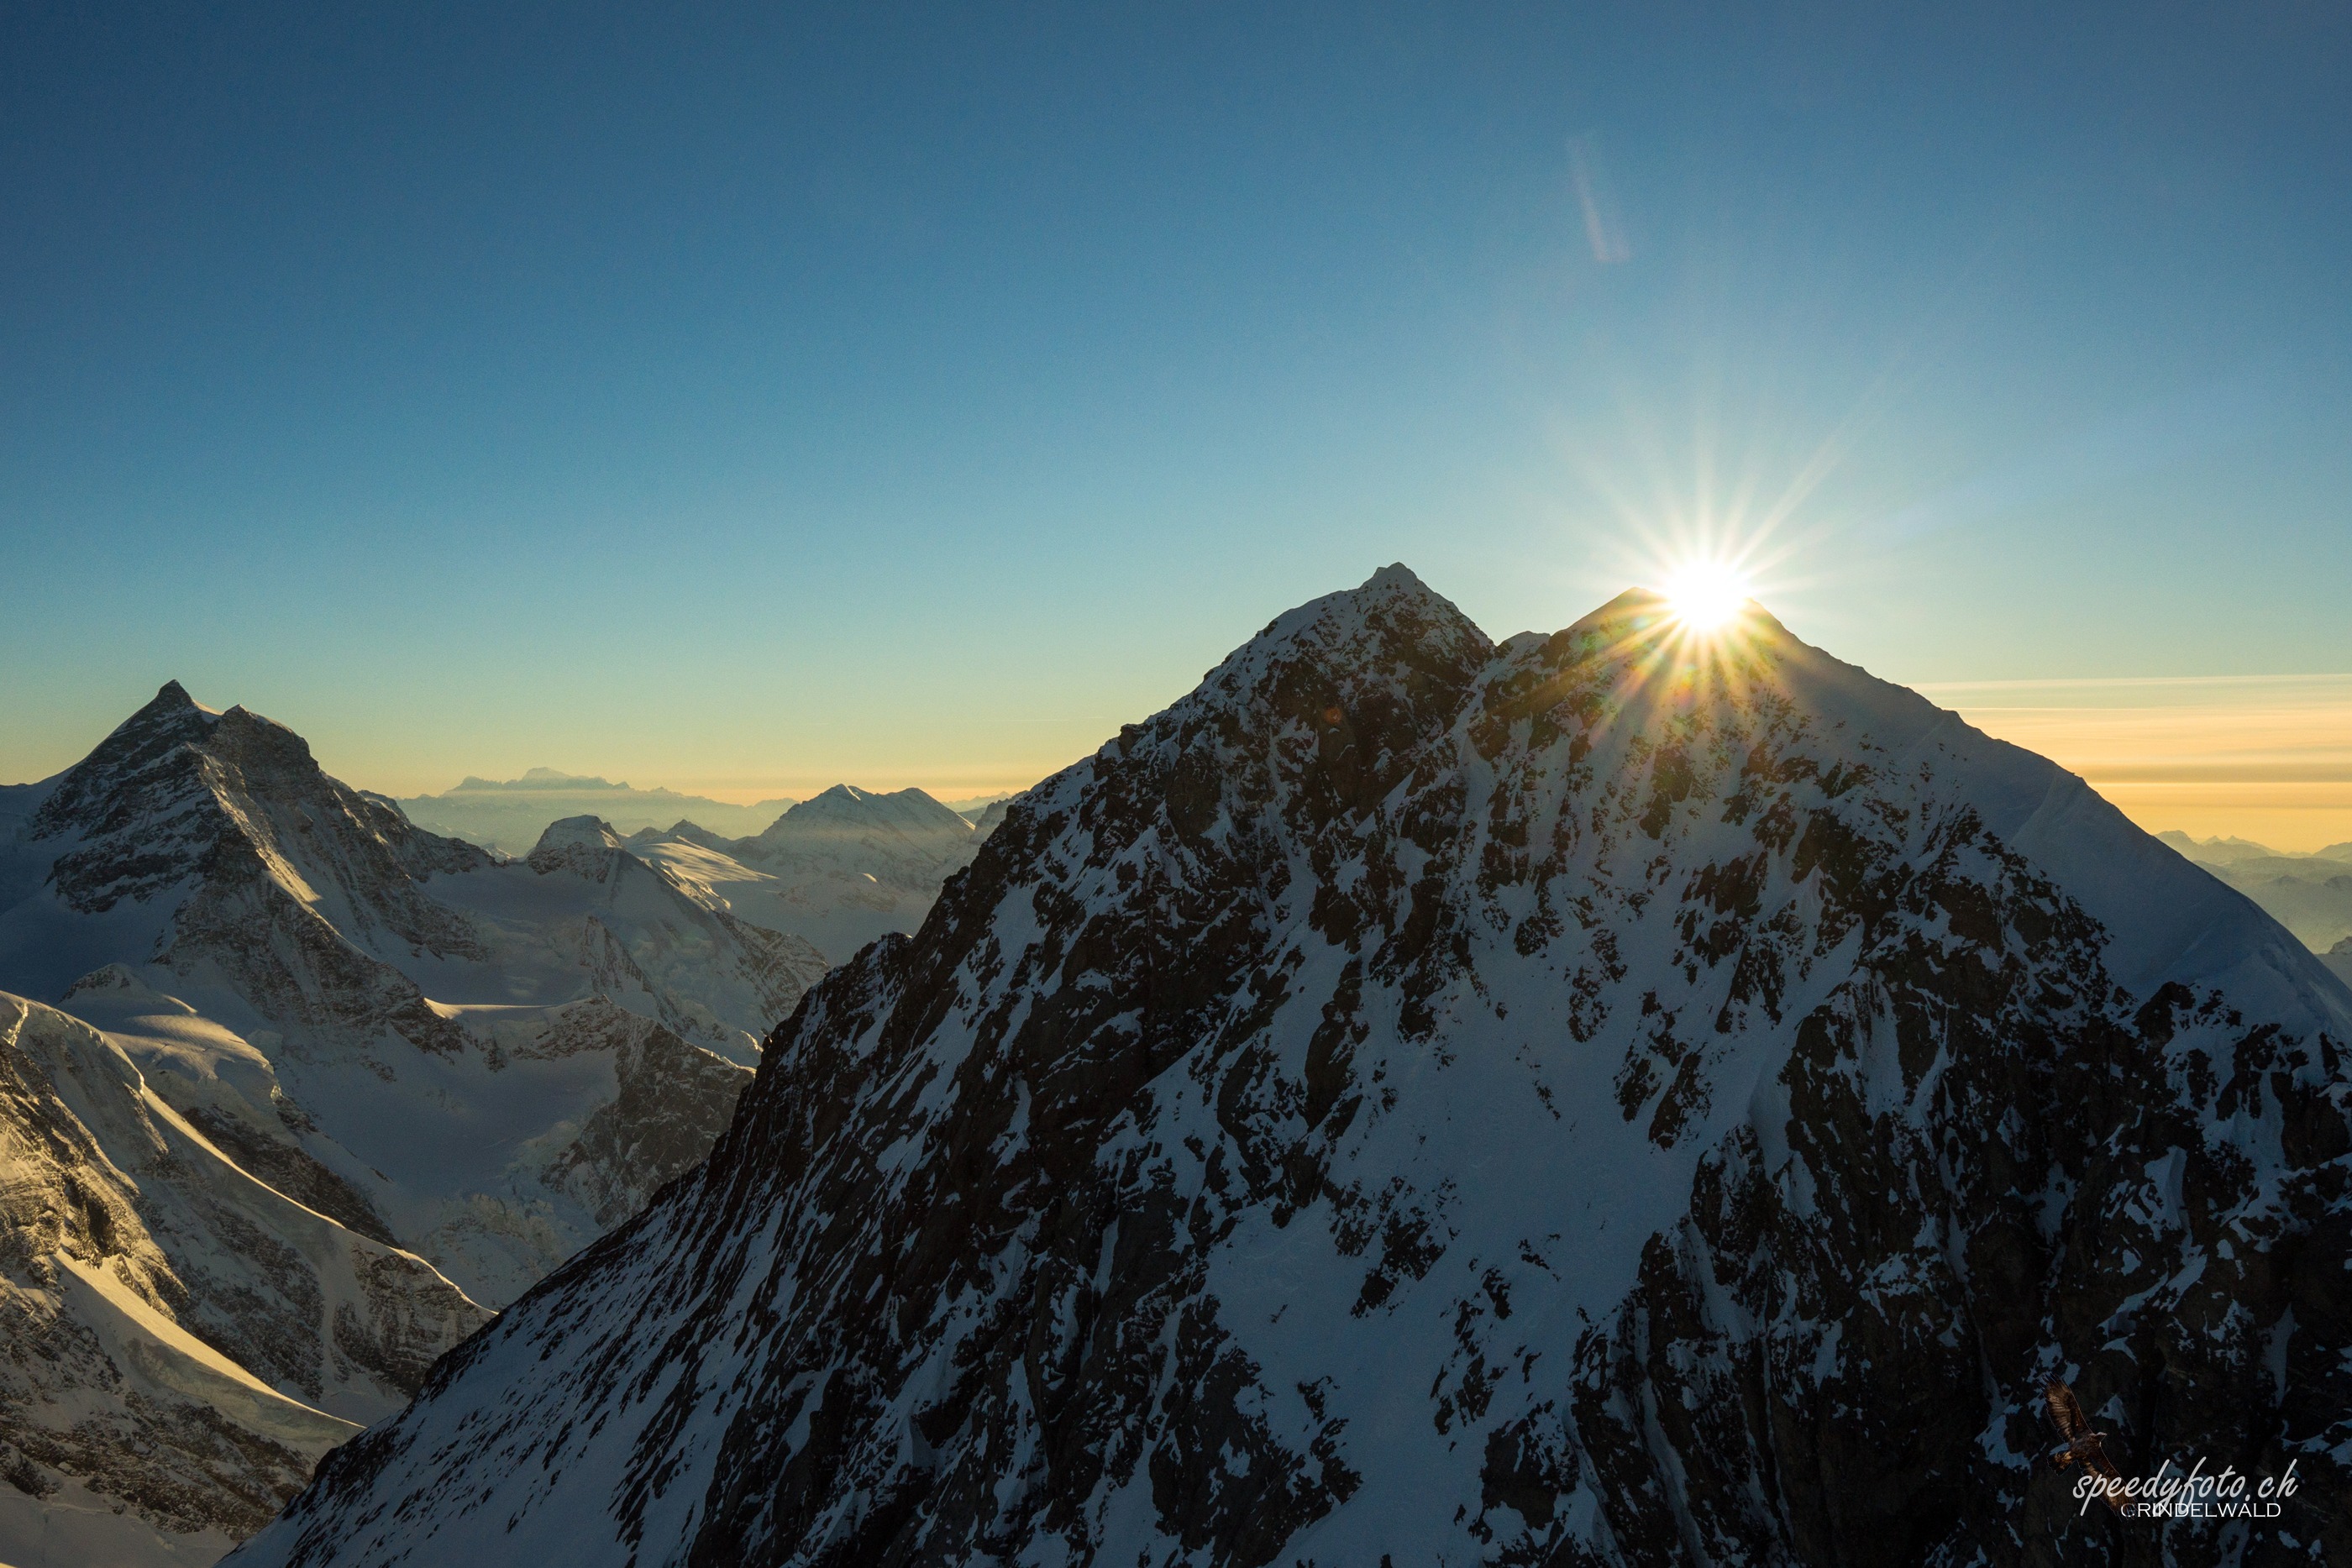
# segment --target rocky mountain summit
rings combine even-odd
[[[326,776],[298,735],[241,708],[213,713],[172,684],[66,774],[0,799],[0,1019],[16,1108],[0,1185],[12,1238],[0,1276],[18,1357],[0,1371],[0,1530],[64,1539],[90,1521],[121,1561],[209,1559],[274,1511],[327,1446],[400,1407],[436,1356],[705,1155],[751,1079],[759,1042],[827,967],[806,942],[743,919],[633,852],[597,818],[557,821],[520,862],[415,828],[394,804]]]
[[[378,1229],[429,1258],[478,1301],[500,1305],[599,1231],[586,1204],[547,1185],[575,1135],[627,1098],[627,1063],[649,1051],[664,1060],[711,1135],[723,1125],[763,1035],[826,967],[816,950],[697,895],[592,817],[554,822],[521,862],[416,829],[392,804],[329,778],[293,732],[238,707],[215,715],[173,684],[44,791],[0,853],[0,987],[84,1014],[119,1035],[163,1096],[265,1165],[321,1165]],[[598,1187],[656,1186],[675,1168],[602,1173]],[[192,1036],[174,1019],[196,1016],[214,1032]]]
[[[1496,643],[1401,567],[1279,618],[1180,702],[1019,800],[912,938],[885,938],[826,977],[767,1042],[755,1082],[708,1161],[443,1360],[408,1410],[341,1448],[237,1563],[1288,1564],[2343,1561],[2352,1556],[2350,992],[2260,910],[2136,829],[2074,777],[1801,643],[1757,609],[1717,638],[1686,635],[1654,599],[1630,593],[1561,632]],[[2066,1378],[2129,1474],[2196,1461],[2300,1481],[2278,1519],[2149,1523],[2084,1511],[2048,1465],[2041,1385]]]

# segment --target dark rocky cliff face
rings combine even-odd
[[[441,1364],[415,1406],[344,1448],[239,1563],[564,1561],[640,1564],[2284,1562],[2352,1556],[2352,1248],[2345,1051],[2352,997],[2263,915],[2148,841],[2070,777],[1801,644],[1759,615],[1719,645],[1691,643],[1635,595],[1559,634],[1497,646],[1400,568],[1280,619],[1180,703],[1022,800],[912,939],[886,940],[824,980],[770,1040],[755,1083],[709,1160]],[[2091,1518],[2046,1464],[2039,1386],[2068,1377],[2132,1474],[2197,1458],[2300,1479],[2281,1518],[2248,1526]]]

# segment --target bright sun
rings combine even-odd
[[[1718,562],[1695,560],[1675,569],[1666,580],[1664,593],[1677,621],[1694,632],[1717,631],[1738,615],[1748,599],[1748,584],[1734,569]]]

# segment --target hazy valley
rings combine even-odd
[[[2198,841],[2179,832],[2166,832],[2158,836],[2228,884],[2242,892],[2304,942],[2320,953],[2337,974],[2352,983],[2352,842],[2333,844],[2308,854],[2285,854],[2241,839]]]
[[[690,819],[700,827],[730,838],[756,834],[796,802],[785,797],[743,806],[662,789],[638,789],[597,777],[572,775],[545,768],[531,768],[520,779],[499,781],[468,776],[446,793],[402,798],[397,803],[413,822],[427,831],[468,841],[518,858],[530,852],[548,822],[573,816],[595,816],[624,834]]]

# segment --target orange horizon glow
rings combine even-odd
[[[2352,675],[2277,676],[1927,683],[1916,689],[1987,733],[2041,753],[2078,774],[2140,826],[2153,831],[2178,830],[2197,838],[2240,837],[2294,853],[2352,841]]]

